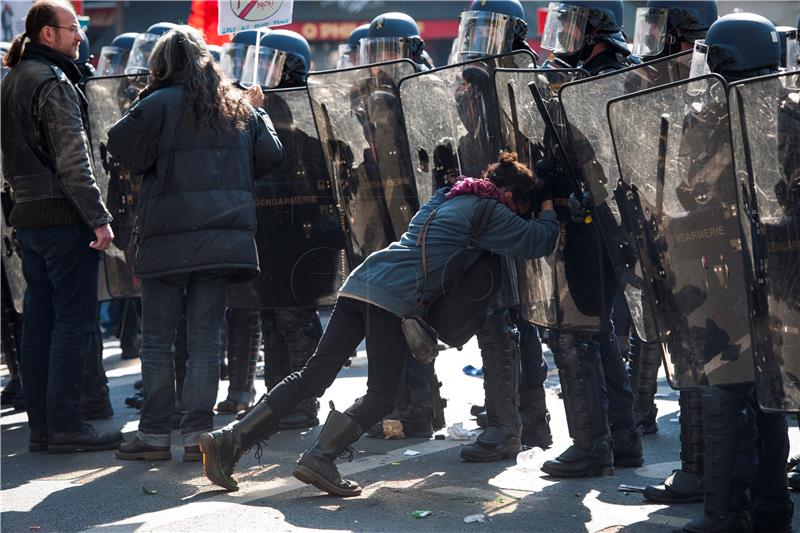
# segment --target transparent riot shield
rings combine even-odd
[[[406,133],[399,102],[398,83],[400,79],[415,72],[414,64],[407,59],[340,70],[313,73],[308,76],[307,88],[316,127],[339,204],[346,234],[346,247],[352,267],[358,266],[371,252],[381,249],[401,236],[419,207],[406,142]]]
[[[593,220],[600,225],[610,260],[616,272],[617,280],[624,293],[637,334],[643,341],[656,341],[658,337],[653,316],[653,296],[647,285],[637,259],[638,250],[632,234],[631,221],[624,217],[629,192],[620,178],[606,116],[606,103],[613,98],[687,78],[690,70],[691,53],[686,52],[612,73],[567,83],[560,89],[559,100],[569,126],[567,144],[577,172],[591,192],[594,201]]]
[[[334,304],[337,292],[349,271],[345,250],[346,234],[337,204],[334,189],[315,127],[307,91],[303,88],[265,91],[265,107],[284,149],[284,158],[269,174],[255,181],[255,199],[258,224],[256,236],[261,272],[257,279],[248,283],[233,284],[229,287],[228,302],[231,307],[256,308],[316,307]]]
[[[525,68],[534,64],[534,57],[527,50],[484,58],[447,66],[414,75],[401,81],[400,92],[416,186],[420,201],[425,202],[436,189],[453,183],[459,175],[478,177],[488,164],[494,162],[503,145],[493,73],[498,68]]]
[[[1,258],[3,271],[7,281],[10,298],[16,311],[22,314],[26,284],[22,271],[21,253],[18,241],[15,236],[14,229],[9,223],[9,219],[13,203],[10,186],[3,181],[0,196],[2,211],[2,248]]]
[[[628,187],[631,210],[637,213],[634,226],[641,245],[641,264],[655,296],[654,308],[668,376],[673,387],[683,389],[706,385],[724,385],[753,381],[753,360],[749,314],[750,305],[749,280],[752,276],[740,219],[730,135],[725,82],[717,75],[708,75],[614,99],[608,105],[608,117],[622,178]]]
[[[499,69],[494,72],[503,148],[517,152],[521,162],[534,169],[540,161],[563,170],[552,174],[559,178],[548,183],[561,224],[559,236],[554,253],[547,257],[533,260],[518,260],[521,307],[525,318],[534,324],[562,331],[597,332],[606,326],[608,317],[604,315],[614,295],[606,292],[616,284],[606,282],[606,277],[614,275],[603,260],[604,245],[597,227],[593,224],[587,227],[571,223],[567,203],[570,193],[576,192],[578,186],[562,141],[565,126],[557,95],[561,85],[587,75],[582,69]]]
[[[767,410],[798,412],[800,406],[800,264],[800,73],[789,73],[757,78],[730,85],[728,94],[736,178],[742,206],[740,211],[747,251],[751,253],[750,262],[755,274],[753,283],[754,311],[752,315],[757,392],[760,405]]]
[[[90,78],[86,83],[85,93],[89,104],[89,119],[96,179],[104,200],[113,217],[111,225],[115,235],[114,242],[106,251],[102,267],[106,291],[99,291],[113,298],[137,297],[141,295],[141,287],[132,274],[132,265],[127,256],[131,251],[135,214],[135,200],[140,182],[140,176],[133,175],[125,169],[107,151],[107,132],[124,114],[148,80],[147,75]]]

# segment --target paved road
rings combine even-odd
[[[552,363],[547,385],[555,445],[529,463],[518,465],[514,462],[471,464],[459,461],[458,449],[463,442],[451,440],[378,440],[364,437],[355,444],[358,451],[353,461],[340,467],[364,487],[361,497],[346,499],[331,498],[294,480],[290,471],[300,452],[312,442],[318,430],[283,432],[270,439],[259,465],[252,453],[243,459],[238,470],[241,489],[235,493],[222,492],[205,480],[199,463],[183,463],[179,434],[173,433],[173,460],[153,463],[117,461],[111,452],[57,456],[26,452],[27,424],[24,413],[2,412],[2,532],[105,530],[109,531],[278,531],[293,530],[415,531],[658,532],[674,531],[701,512],[701,504],[673,507],[645,504],[640,495],[618,492],[619,483],[641,486],[663,479],[678,463],[677,393],[669,389],[662,377],[658,397],[660,433],[645,438],[647,466],[637,469],[620,469],[611,477],[582,480],[556,481],[543,476],[538,467],[543,460],[556,455],[569,444],[562,404],[557,396],[558,383]],[[479,350],[473,340],[463,351],[450,350],[443,352],[436,366],[448,401],[447,424],[462,422],[466,428],[475,428],[468,406],[482,399],[482,380],[464,375],[461,368],[468,364],[480,366]],[[120,361],[118,344],[109,342],[104,350],[116,416],[97,425],[101,428],[121,427],[130,439],[136,427],[137,412],[124,406],[123,398],[130,393],[140,368],[137,361]],[[331,400],[341,410],[366,390],[366,359],[361,351],[350,368],[345,368],[322,400],[324,418]],[[464,523],[465,516],[485,514],[487,523]],[[794,453],[800,449],[798,430],[791,430]],[[426,518],[413,518],[412,511],[431,510]],[[218,415],[216,423],[222,426],[232,418]],[[227,382],[222,382],[219,397],[224,399]]]

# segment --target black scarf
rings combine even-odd
[[[74,84],[78,84],[82,78],[81,72],[72,60],[65,55],[47,46],[35,43],[28,42],[25,47],[22,58],[23,61],[31,59],[43,61],[54,64],[61,69]]]

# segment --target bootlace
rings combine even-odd
[[[352,446],[347,446],[341,453],[339,456],[340,458],[345,459],[349,462],[352,462],[354,458],[354,455],[356,451]]]

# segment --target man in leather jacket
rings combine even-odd
[[[86,101],[77,85],[82,74],[74,64],[82,38],[77,18],[70,4],[66,2],[48,0],[34,4],[26,18],[25,32],[16,38],[4,61],[11,71],[2,83],[2,157],[4,177],[11,184],[16,202],[10,216],[22,247],[23,272],[27,284],[21,345],[21,368],[25,389],[30,428],[29,448],[33,451],[60,453],[113,449],[123,438],[118,431],[100,434],[84,423],[79,406],[84,369],[96,320],[99,252],[106,249],[112,241],[111,216],[102,200],[93,169],[86,111]]]

